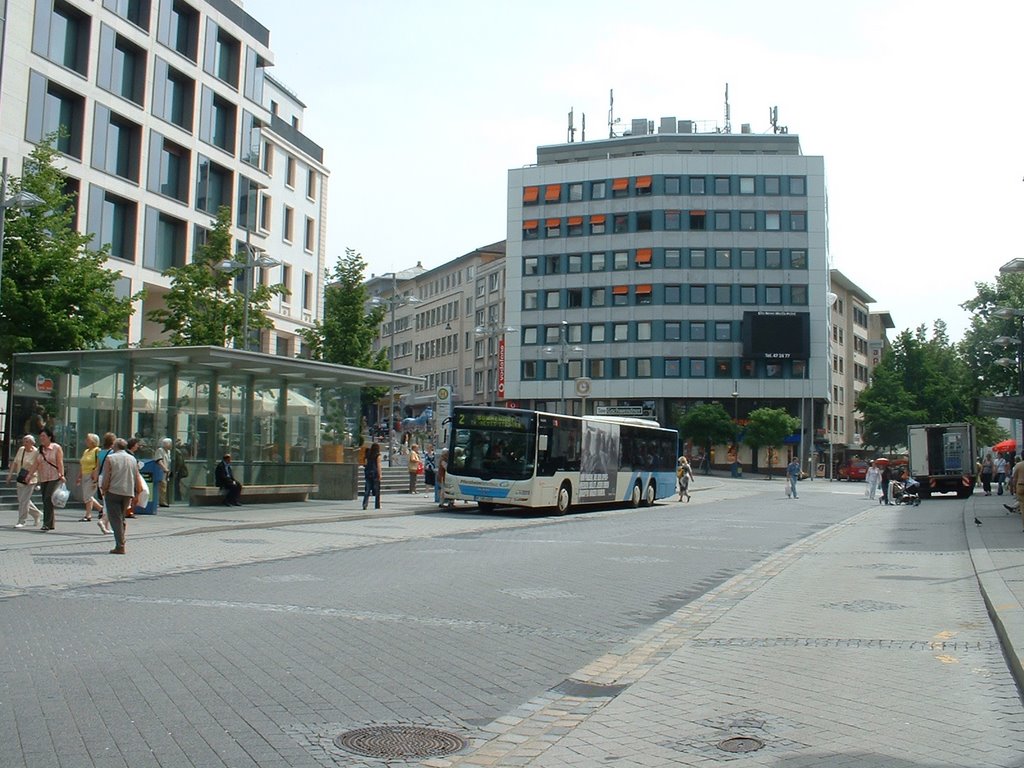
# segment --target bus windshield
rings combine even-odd
[[[490,412],[474,413],[461,412],[457,414],[453,428],[451,471],[461,476],[491,479],[525,480],[533,476],[536,450],[534,417],[531,413],[511,414]]]

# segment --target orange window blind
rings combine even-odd
[[[637,178],[635,185],[637,189],[646,189],[652,187],[652,176],[641,176]]]
[[[636,263],[650,263],[652,259],[652,249],[646,248],[642,249],[638,249],[636,252]]]
[[[528,186],[523,189],[523,202],[536,202],[539,197],[539,186]]]
[[[613,294],[618,295],[628,294],[628,286],[622,285],[613,286]]]
[[[652,294],[652,284],[641,284],[636,286],[635,292],[638,294]]]
[[[523,225],[523,230],[538,229],[538,220],[524,220]]]
[[[619,191],[627,189],[629,181],[628,178],[617,178],[613,180],[612,189],[614,191]]]
[[[554,202],[560,200],[561,184],[553,184],[551,185],[547,185],[545,191],[545,202]]]
[[[596,215],[592,215],[590,218],[590,222],[593,224],[604,224],[606,219],[605,215],[601,214]]]
[[[568,218],[568,226],[578,226],[582,225],[583,221],[583,216],[572,216]]]
[[[549,228],[558,228],[561,224],[561,220],[558,218],[550,218],[546,220],[546,226]]]

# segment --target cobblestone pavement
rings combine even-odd
[[[826,527],[804,524],[796,542],[778,552],[730,543],[730,533],[710,527],[692,532],[692,548],[665,545],[666,551],[623,549],[602,562],[658,573],[674,556],[696,561],[710,547],[751,563],[727,581],[708,571],[695,592],[656,619],[628,623],[564,616],[566,588],[516,586],[505,591],[520,600],[552,606],[549,619],[530,626],[479,605],[471,618],[436,605],[384,600],[341,607],[326,599],[289,600],[289,590],[329,584],[330,553],[350,550],[353,598],[375,574],[360,554],[387,543],[415,563],[467,557],[475,537],[532,533],[534,546],[547,526],[552,551],[559,551],[574,520],[438,513],[426,496],[388,499],[382,516],[365,516],[354,501],[271,507],[180,509],[131,522],[127,558],[108,556],[110,541],[92,525],[59,518],[55,533],[0,529],[0,595],[23,606],[16,643],[9,639],[0,691],[0,765],[319,766],[666,766],[738,763],[755,766],[895,766],[901,768],[1024,766],[1024,709],[984,599],[1010,649],[1017,636],[1021,582],[1020,524],[989,499],[936,500],[915,508],[869,506],[856,499],[863,485],[803,483],[799,501],[772,499],[758,482],[699,478],[690,508],[748,500],[775,525],[789,526],[793,505],[852,505],[862,511]],[[466,745],[453,755],[421,760],[359,758],[334,744],[333,736],[356,725],[400,724],[460,735]],[[508,645],[508,662],[492,659],[493,681],[460,680],[402,659],[374,660],[374,648],[387,645],[389,628],[416,634],[405,640],[428,658],[432,645],[472,669],[472,655],[488,647],[474,638],[500,635]],[[482,713],[500,707],[497,718],[440,717],[402,689],[434,689],[437,702],[473,690]],[[44,644],[47,635],[72,638],[83,605],[107,631],[89,635],[90,648]],[[562,682],[502,710],[502,695],[517,677]],[[237,638],[174,620],[185,611],[208,615],[240,634]],[[574,647],[605,647],[578,668],[559,669]],[[540,639],[551,653],[525,669],[515,656]],[[717,526],[761,536],[767,524],[724,518]],[[306,659],[322,658],[320,664],[290,662],[293,638],[302,636]],[[117,615],[130,604],[142,619],[139,627],[120,627]],[[586,516],[586,523],[627,519],[630,513],[613,510]],[[342,625],[364,626],[357,648],[341,629]],[[324,700],[324,690],[344,692],[345,702]],[[452,698],[448,712],[468,711]],[[412,583],[395,580],[394,587],[413,591]],[[263,744],[242,737],[262,733]],[[258,585],[248,595],[238,584]]]

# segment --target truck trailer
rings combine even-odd
[[[956,493],[958,498],[966,498],[972,495],[976,479],[976,450],[974,425],[967,423],[946,423],[908,425],[909,472],[920,484],[920,496],[925,499],[934,493]]]

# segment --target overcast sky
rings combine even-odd
[[[754,132],[770,132],[769,107],[778,106],[779,122],[800,136],[804,154],[825,156],[832,267],[839,269],[892,314],[898,330],[944,319],[957,340],[970,320],[959,304],[975,295],[975,281],[993,281],[1000,265],[1023,254],[1018,231],[1024,197],[1024,111],[1020,36],[1024,25],[1024,2],[985,0],[964,4],[886,0],[857,1],[659,0],[640,2],[593,0],[459,0],[368,2],[349,0],[243,0],[246,10],[269,29],[276,63],[271,73],[306,102],[305,132],[324,148],[329,171],[328,260],[332,266],[347,246],[362,252],[374,274],[403,269],[420,262],[429,269],[478,247],[506,238],[506,170],[536,162],[536,146],[566,141],[566,114],[573,107],[578,128],[585,112],[588,138],[606,138],[610,88],[621,123],[664,116],[724,123],[724,84],[729,83],[732,129],[749,122]]]

